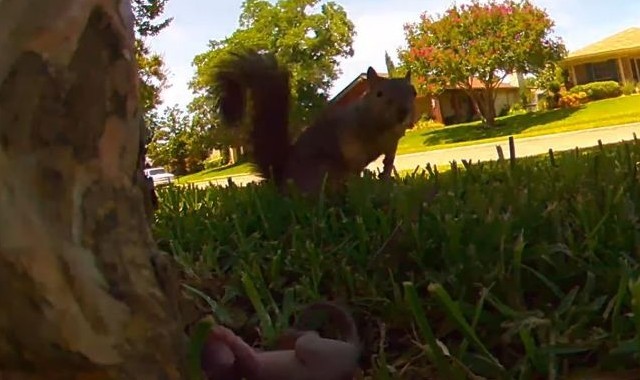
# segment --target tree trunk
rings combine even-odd
[[[148,201],[149,192],[143,192],[140,110],[138,106],[138,83],[133,47],[133,18],[128,0],[2,0],[0,4],[0,379],[183,379],[185,350],[175,299],[176,282],[162,262],[152,238],[143,204]]]
[[[230,148],[229,146],[229,163],[232,165],[236,163],[238,159],[237,155],[237,151],[235,147],[231,146]]]
[[[485,113],[484,115],[486,123],[488,127],[494,127],[495,125],[496,112],[495,109],[495,103],[494,88],[485,88],[483,96],[484,100],[485,108]]]
[[[469,90],[469,94],[479,110],[484,122],[487,127],[493,127],[495,124],[496,113],[495,112],[495,99],[493,95],[493,89],[485,88],[479,91],[473,89]]]

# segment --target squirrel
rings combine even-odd
[[[274,346],[278,349],[293,349],[295,341],[302,334],[309,331],[329,330],[333,339],[339,339],[349,343],[355,347],[360,347],[360,340],[356,324],[350,312],[342,306],[334,302],[328,301],[317,301],[304,307],[294,323],[293,327],[286,329],[276,342]]]
[[[251,130],[249,138],[253,149],[253,160],[263,178],[274,181],[280,189],[290,180],[302,192],[319,192],[326,175],[330,185],[343,182],[351,175],[359,175],[369,163],[384,153],[382,177],[390,177],[393,168],[398,141],[415,121],[415,99],[417,95],[415,88],[411,83],[411,71],[401,78],[386,78],[381,76],[370,66],[366,72],[368,90],[361,98],[346,106],[325,107],[318,116],[300,135],[295,142],[291,142],[289,136],[290,82],[290,71],[278,63],[273,53],[260,53],[249,49],[233,53],[221,60],[214,73],[213,77],[218,96],[218,106],[222,122],[232,127],[237,125],[250,110]],[[252,102],[248,108],[248,97]]]
[[[292,328],[286,330],[276,344],[276,350],[268,351],[259,351],[250,346],[228,328],[218,325],[211,332],[201,352],[202,369],[207,379],[216,379],[237,380],[244,378],[251,380],[343,380],[352,379],[357,371],[361,348],[356,324],[348,311],[334,302],[321,301],[306,306]],[[317,330],[322,326],[335,328],[341,336],[334,339],[321,337]]]

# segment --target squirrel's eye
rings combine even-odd
[[[377,97],[382,97],[383,94],[382,91],[378,91],[376,94]]]

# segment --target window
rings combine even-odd
[[[152,169],[148,170],[148,175],[157,175],[166,173],[167,172],[163,169],[165,168],[159,168],[157,169]]]
[[[618,72],[617,62],[614,58],[606,61],[589,64],[587,66],[591,81],[606,81],[608,80],[619,81]]]

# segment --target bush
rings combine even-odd
[[[560,97],[557,105],[561,108],[575,108],[586,102],[588,98],[586,92],[573,93],[564,91],[566,92],[561,92]]]
[[[153,227],[159,246],[174,255],[185,268],[185,275],[203,274],[203,279],[191,278],[189,283],[215,300],[216,320],[244,331],[253,331],[255,326],[268,337],[285,326],[292,306],[326,297],[342,299],[354,309],[366,347],[378,348],[368,351],[365,363],[372,363],[380,373],[372,378],[419,379],[463,379],[468,377],[433,376],[433,365],[423,353],[447,351],[442,366],[462,368],[488,379],[547,379],[549,371],[567,379],[565,371],[598,363],[599,371],[637,368],[640,300],[640,266],[638,228],[640,189],[635,162],[640,161],[640,144],[629,143],[592,149],[582,155],[572,151],[551,156],[519,159],[514,166],[498,161],[459,165],[444,173],[432,169],[394,181],[377,181],[368,174],[349,183],[344,197],[323,196],[318,199],[280,196],[273,186],[253,185],[245,187],[206,188],[169,186],[158,190],[160,204]]]
[[[523,105],[523,103],[519,102],[515,102],[508,110],[507,115],[515,115],[527,113]]]
[[[589,100],[597,100],[611,98],[619,96],[622,94],[622,90],[620,86],[617,82],[613,81],[602,81],[598,82],[592,82],[587,84],[574,86],[569,92],[576,94],[582,92],[586,93]]]
[[[509,114],[510,106],[509,104],[504,104],[498,113],[497,117],[503,117],[508,115]]]
[[[625,95],[631,95],[637,92],[638,88],[637,87],[637,82],[628,81],[623,84],[621,91]]]
[[[186,173],[184,174],[190,174],[195,173],[201,171],[205,168],[204,162],[200,159],[195,157],[188,156],[185,160],[185,165]]]
[[[430,118],[426,117],[422,117],[419,121],[415,123],[411,130],[416,130],[414,131],[423,130],[433,130],[437,129],[444,128],[444,124],[438,122]]]
[[[551,110],[554,108],[553,105],[553,96],[551,95],[545,95],[540,98],[538,102],[537,109],[540,111]]]

